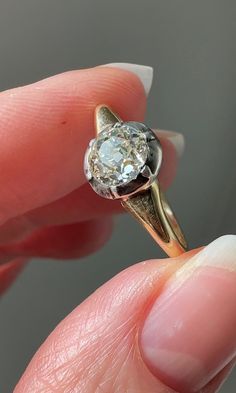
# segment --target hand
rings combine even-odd
[[[61,322],[38,351],[15,389],[15,393],[60,392],[101,392],[170,393],[176,391],[186,393],[195,392],[214,393],[232,367],[236,353],[236,315],[235,311],[236,293],[236,241],[234,236],[224,236],[202,250],[195,250],[175,259],[147,261],[133,266],[120,274],[98,290]],[[29,257],[37,255],[61,258],[78,257],[95,250],[105,242],[111,230],[111,215],[120,210],[119,203],[104,200],[95,195],[85,183],[82,167],[84,150],[93,133],[93,113],[97,104],[106,103],[124,118],[142,121],[145,112],[146,94],[149,82],[139,68],[135,68],[136,73],[118,68],[98,67],[93,69],[67,73],[53,77],[29,86],[2,93],[0,97],[1,140],[0,149],[1,180],[4,187],[0,195],[1,212],[0,253],[2,264],[0,275],[3,290]],[[166,188],[174,177],[181,137],[171,133],[159,133],[164,151],[164,163],[161,175],[162,186]]]
[[[0,262],[0,294],[6,289],[25,264],[27,259],[34,256],[62,258],[78,258],[96,250],[108,239],[111,229],[111,215],[122,210],[119,202],[106,200],[97,196],[86,182],[83,172],[83,158],[88,142],[93,137],[94,123],[94,109],[98,103],[106,102],[125,119],[143,120],[146,103],[146,95],[142,84],[136,74],[117,68],[97,67],[90,70],[68,72],[25,87],[6,91],[0,94],[0,114],[1,124],[0,157],[1,179],[3,186],[0,195]],[[182,149],[183,139],[180,134],[159,132],[167,162],[164,161],[161,176],[162,185],[166,188],[174,176],[176,168],[177,156],[173,143],[177,146],[177,150]],[[145,76],[146,89],[150,88],[152,70],[148,67]],[[136,73],[141,69],[136,67]]]

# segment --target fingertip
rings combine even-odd
[[[236,323],[235,307],[236,301],[236,258],[235,254],[236,242],[236,236],[223,236],[213,242],[189,259],[185,264],[166,284],[161,294],[154,303],[145,321],[141,336],[141,346],[144,359],[154,374],[168,386],[183,393],[197,392],[204,388],[236,355],[236,336],[234,327]]]

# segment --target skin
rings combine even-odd
[[[95,107],[102,103],[108,104],[125,120],[144,121],[146,98],[142,84],[136,76],[128,71],[106,67],[64,73],[33,84],[4,92],[0,94],[1,143],[0,150],[1,181],[4,186],[0,194],[0,288],[1,294],[7,289],[32,256],[63,258],[77,258],[95,251],[103,245],[109,237],[112,229],[112,215],[121,211],[119,203],[99,198],[86,183],[82,168],[84,152],[94,133],[93,117]],[[176,259],[155,260],[139,263],[122,272],[100,288],[79,306],[58,325],[35,355],[15,389],[15,393],[79,392],[84,393],[101,392],[118,393],[122,392],[137,393],[169,393],[177,391],[169,387],[168,380],[163,383],[145,362],[140,349],[139,334],[151,305],[161,295],[165,282],[199,250],[194,250]],[[161,139],[164,152],[164,161],[159,180],[165,190],[174,178],[177,164],[177,155],[173,146],[162,134]],[[214,393],[226,377],[233,364],[232,361],[202,389],[201,393]]]

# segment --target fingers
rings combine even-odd
[[[0,196],[0,223],[4,223],[9,219],[23,214],[28,211],[49,203],[71,192],[83,184],[84,180],[82,161],[85,149],[94,132],[94,109],[98,104],[105,103],[112,107],[124,119],[130,119],[143,120],[146,101],[146,97],[143,85],[138,76],[127,70],[109,67],[97,67],[92,69],[68,72],[22,88],[13,89],[0,94],[0,118],[1,122],[0,141],[0,161],[2,189]]]
[[[0,117],[2,124],[0,135],[0,157],[1,177],[4,187],[0,196],[1,207],[0,216],[0,245],[0,258],[2,263],[17,255],[38,255],[52,255],[46,245],[52,242],[50,231],[42,229],[46,226],[66,225],[78,222],[94,220],[121,210],[119,202],[107,201],[100,198],[84,183],[82,164],[85,147],[93,133],[94,110],[97,104],[103,102],[107,103],[125,119],[143,119],[147,94],[150,88],[151,80],[150,73],[143,73],[143,67],[131,65],[125,69],[108,66],[110,67],[98,67],[94,69],[65,73],[25,87],[4,92],[0,96]],[[164,154],[164,160],[160,176],[160,180],[164,188],[168,186],[175,174],[181,134],[159,132]],[[40,250],[41,238],[35,237],[36,230],[40,230],[44,237],[44,248]],[[59,249],[63,242],[59,244],[57,251],[53,242],[53,256],[66,255]],[[78,255],[78,248],[71,249],[71,254]],[[69,230],[64,227],[61,232]],[[65,237],[66,245],[69,239]]]
[[[212,243],[203,250],[188,253],[177,259],[141,263],[126,270],[99,289],[66,318],[49,337],[34,357],[16,388],[14,393],[52,391],[62,392],[69,391],[77,391],[87,393],[101,390],[105,392],[114,393],[118,391],[134,391],[138,393],[170,393],[176,391],[183,393],[201,392],[213,393],[226,374],[236,353],[236,317],[235,313],[236,293],[236,238],[232,236],[225,236]]]

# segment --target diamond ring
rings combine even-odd
[[[96,125],[97,137],[90,141],[88,148],[85,155],[84,167],[86,176],[90,184],[96,193],[103,197],[111,199],[120,199],[123,207],[133,215],[146,229],[163,250],[171,257],[177,256],[186,251],[187,247],[186,241],[179,225],[160,187],[158,180],[158,175],[162,161],[162,150],[160,142],[152,130],[142,123],[134,122],[124,122],[106,106],[101,105],[96,108]]]

